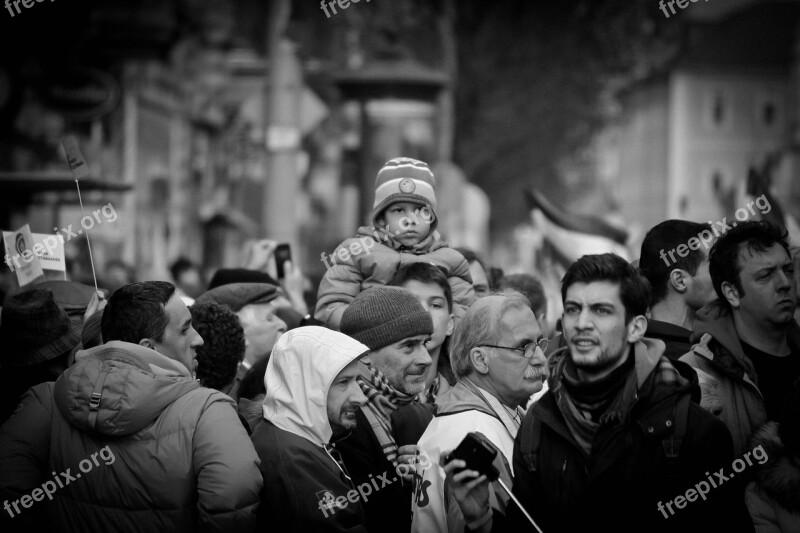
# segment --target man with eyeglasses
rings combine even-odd
[[[544,353],[550,340],[544,338],[527,298],[518,292],[509,290],[480,299],[472,305],[455,329],[451,357],[452,367],[458,379],[457,384],[439,396],[437,414],[419,441],[418,448],[435,463],[422,472],[416,486],[412,531],[423,533],[431,531],[462,531],[473,524],[465,520],[451,491],[445,489],[445,470],[437,461],[443,453],[455,449],[468,433],[477,432],[485,438],[486,443],[497,450],[495,465],[507,487],[512,485],[511,463],[514,443],[524,412],[522,405],[535,393],[541,390],[547,373]],[[497,521],[505,512],[508,498],[498,485],[486,492]]]
[[[566,346],[549,358],[550,390],[527,411],[516,438],[513,455],[514,494],[542,531],[613,531],[617,532],[752,531],[753,527],[732,469],[733,443],[726,426],[690,400],[691,385],[664,355],[664,342],[643,337],[647,326],[645,315],[650,295],[649,285],[629,263],[615,254],[585,255],[570,266],[562,281],[563,323]],[[453,494],[472,531],[533,531],[529,521],[515,505],[502,517],[491,506],[485,477],[473,470],[456,471],[466,465],[454,459],[445,468]]]

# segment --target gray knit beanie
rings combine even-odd
[[[397,287],[380,286],[368,289],[360,293],[343,313],[340,328],[341,332],[361,342],[371,350],[376,350],[410,337],[421,335],[429,335],[433,333],[433,323],[430,315],[417,300],[410,291]]]

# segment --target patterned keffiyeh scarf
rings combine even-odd
[[[368,401],[362,410],[379,442],[387,459],[393,466],[397,467],[398,447],[393,436],[390,417],[392,412],[398,408],[412,403],[417,399],[417,395],[411,396],[394,389],[383,374],[371,364],[367,364],[370,373],[369,380],[365,378],[358,378],[358,382]]]
[[[567,356],[558,361],[554,372],[556,387],[552,390],[558,406],[572,435],[588,456],[591,452],[593,442],[598,429],[605,425],[618,425],[626,422],[640,389],[635,368],[635,353],[632,349],[630,365],[625,365],[629,369],[621,375],[607,377],[603,380],[608,391],[607,395],[589,400],[592,396],[583,394],[585,385],[581,383],[571,359]],[[642,395],[656,385],[671,384],[677,386],[685,381],[667,358],[662,356],[653,371],[642,385]],[[597,421],[593,419],[592,413],[599,413]]]

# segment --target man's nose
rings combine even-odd
[[[428,366],[432,364],[432,360],[427,350],[424,346],[424,344],[419,344],[415,350],[415,355],[414,362],[418,365],[422,366],[423,365]]]
[[[532,357],[530,358],[530,362],[531,366],[538,366],[546,363],[546,357],[543,350],[538,346],[537,346]]]
[[[591,327],[592,325],[590,313],[589,309],[583,308],[580,312],[577,318],[576,327],[580,329],[586,329]]]
[[[367,399],[358,383],[354,380],[350,386],[350,392],[349,396],[348,401],[352,403],[357,403],[360,405],[366,405]]]
[[[205,342],[198,332],[197,334],[193,327],[192,329],[194,333],[194,337],[191,343],[190,344],[191,347],[196,348],[202,346]]]
[[[782,270],[778,270],[778,277],[777,286],[779,290],[786,290],[790,288],[793,280],[793,278]]]

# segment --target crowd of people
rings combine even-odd
[[[243,268],[221,269],[206,287],[196,266],[182,258],[172,266],[173,281],[125,282],[109,295],[70,281],[39,282],[7,297],[0,314],[0,391],[0,523],[3,531],[148,531],[447,532],[712,531],[800,532],[800,329],[796,320],[797,282],[786,231],[766,221],[744,221],[720,236],[708,252],[697,246],[668,264],[659,253],[685,244],[708,226],[678,219],[661,222],[646,234],[637,263],[612,254],[585,255],[569,266],[560,284],[563,313],[552,331],[543,285],[531,274],[498,275],[471,251],[450,248],[437,231],[435,178],[424,162],[399,157],[386,163],[377,176],[372,222],[340,245],[310,307],[303,297],[301,273],[288,262],[279,281],[265,271],[275,243],[257,242]]]

